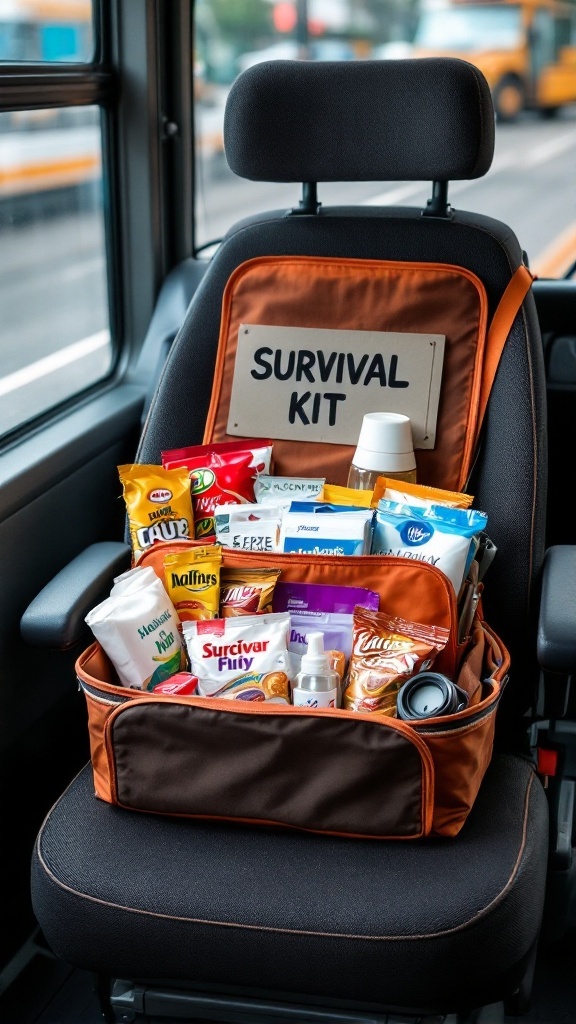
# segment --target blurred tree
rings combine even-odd
[[[370,14],[374,22],[378,42],[383,43],[402,40],[411,41],[413,37],[421,5],[421,0],[363,0],[366,11]]]
[[[268,40],[274,32],[272,17],[272,5],[266,0],[211,0],[210,6],[216,23],[221,33],[223,38],[233,42],[238,52],[247,49],[254,49],[261,38]]]

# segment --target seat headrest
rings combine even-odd
[[[475,66],[461,59],[437,57],[395,60],[333,61],[273,60],[254,65],[237,77],[228,95],[224,121],[225,154],[230,168],[241,177],[261,181],[292,182],[433,180],[442,181],[479,178],[489,170],[494,151],[494,115],[490,91],[485,78]]]

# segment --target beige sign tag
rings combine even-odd
[[[244,324],[240,326],[227,429],[228,434],[233,435],[356,445],[364,413],[382,411],[402,413],[410,417],[415,448],[428,449],[434,448],[445,339],[443,335],[267,326]]]

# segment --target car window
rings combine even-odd
[[[540,12],[529,2],[491,4],[452,2],[440,4],[417,0],[400,4],[391,0],[371,0],[361,4],[348,0],[310,0],[306,3],[248,0],[243,4],[228,4],[218,0],[198,0],[195,16],[195,120],[197,169],[196,192],[196,237],[199,247],[217,241],[238,218],[265,208],[293,207],[299,201],[299,185],[248,182],[236,177],[226,165],[222,129],[226,96],[235,77],[252,64],[269,59],[387,59],[447,54],[475,63],[485,75],[491,88],[496,114],[496,144],[492,168],[483,179],[450,183],[449,199],[453,207],[482,212],[510,224],[527,253],[533,271],[541,276],[561,277],[569,271],[576,254],[576,205],[572,171],[576,154],[576,10],[573,4],[548,2]],[[429,182],[320,183],[318,191],[322,204],[345,203],[425,205],[431,193]],[[562,44],[551,48],[549,38],[556,38]]]
[[[19,427],[105,377],[114,363],[109,326],[104,208],[101,109],[97,104],[67,105],[68,93],[60,72],[63,65],[72,65],[88,77],[88,64],[95,56],[92,0],[14,0],[0,6],[0,75],[18,97],[18,107],[0,106],[0,302],[3,313],[0,324],[0,437]],[[36,85],[31,63],[43,69],[42,81]],[[59,105],[44,106],[47,86]]]

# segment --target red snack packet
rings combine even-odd
[[[187,468],[191,479],[191,493],[195,519],[195,538],[205,541],[215,536],[213,512],[217,505],[255,502],[254,481],[258,473],[269,471],[272,451],[272,442],[268,440],[250,439],[233,442],[223,442],[219,444],[194,446],[162,452],[162,464],[165,469]]]
[[[184,671],[176,673],[169,678],[155,685],[152,692],[168,694],[184,694],[193,695],[196,691],[198,682],[198,678],[190,673]]]

